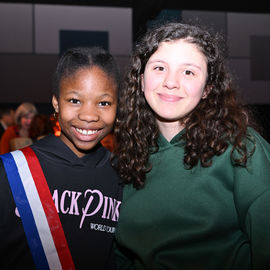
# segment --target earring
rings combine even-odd
[[[55,111],[53,115],[56,120],[58,117],[58,113],[56,112]]]

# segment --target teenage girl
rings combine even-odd
[[[248,114],[238,102],[230,74],[227,70],[218,37],[200,27],[178,23],[169,23],[151,30],[138,42],[133,54],[119,105],[119,112],[116,123],[115,132],[117,148],[115,153],[118,157],[117,169],[120,175],[126,183],[116,237],[118,248],[118,257],[119,269],[218,270],[246,269],[266,270],[270,268],[270,145],[252,128]]]
[[[39,202],[31,203],[36,193],[32,189],[28,192],[25,186],[25,194],[32,194],[28,198],[30,207],[34,217],[34,223],[37,228],[27,227],[30,222],[23,223],[24,208],[19,208],[21,197],[18,204],[11,187],[8,171],[7,157],[0,158],[0,212],[2,217],[0,223],[0,246],[1,252],[0,269],[7,269],[105,269],[115,269],[115,264],[112,246],[116,224],[118,220],[121,201],[121,189],[119,178],[110,164],[110,152],[101,146],[100,141],[111,132],[114,124],[118,97],[119,77],[117,66],[111,55],[102,49],[98,48],[73,48],[66,51],[59,60],[55,74],[52,103],[59,120],[61,131],[60,137],[50,135],[34,143],[30,148],[36,157],[41,168],[38,172],[37,178],[43,173],[45,179],[40,190],[36,189],[41,198],[45,184],[48,186],[49,196],[53,203],[53,207],[48,209],[49,215],[44,209],[57,253],[51,250],[49,232],[42,236],[45,222],[41,221],[42,213],[35,214],[35,207]],[[32,160],[28,161],[27,151],[10,153],[17,163],[19,174],[23,179],[22,162],[17,156],[25,155],[34,179],[38,165],[31,166]],[[44,249],[45,259],[35,258],[38,249]],[[39,231],[38,239],[33,239],[32,235],[35,230]],[[58,232],[58,227],[62,227],[62,232]],[[60,223],[53,224],[58,218]],[[50,199],[45,197],[46,204]],[[63,237],[58,239],[59,234]],[[31,233],[27,235],[30,229]]]

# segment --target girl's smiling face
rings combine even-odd
[[[91,149],[97,144],[112,130],[116,115],[117,101],[117,87],[114,81],[100,68],[94,65],[93,67],[80,69],[75,74],[63,78],[60,83],[60,89],[59,100],[54,96],[52,101],[55,111],[59,113],[59,122],[61,129],[60,139],[79,157],[85,156],[86,151]]]
[[[204,91],[207,78],[207,62],[206,58],[200,50],[193,44],[185,40],[179,39],[181,40],[166,42],[162,42],[157,50],[149,59],[146,65],[144,73],[142,76],[142,90],[148,103],[156,114],[159,127],[165,123],[175,124],[175,126],[178,126],[177,131],[178,132],[185,127],[179,125],[179,121],[189,114],[206,95]]]

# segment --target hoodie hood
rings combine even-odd
[[[110,152],[106,149],[99,143],[84,156],[81,158],[79,158],[60,138],[53,135],[48,135],[48,136],[34,143],[31,147],[33,150],[44,158],[50,161],[50,159],[53,163],[58,164],[70,166],[78,166],[80,167],[89,166],[93,168],[96,167],[101,167],[110,157]]]

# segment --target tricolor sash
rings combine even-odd
[[[29,146],[0,156],[3,162],[15,202],[21,218],[28,243],[37,269],[42,270],[52,269],[55,270],[74,270],[75,268],[59,217],[55,206],[46,180],[39,162],[34,152]]]

